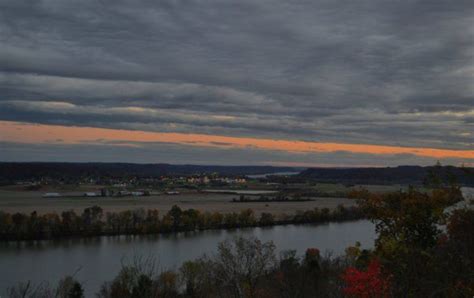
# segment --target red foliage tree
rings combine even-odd
[[[349,297],[368,298],[390,297],[390,290],[391,286],[390,277],[384,276],[380,262],[376,259],[372,259],[369,264],[366,271],[362,271],[352,267],[347,268],[342,276],[346,286],[343,290],[344,294]]]

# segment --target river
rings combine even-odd
[[[336,255],[342,254],[347,246],[353,245],[357,241],[361,242],[363,248],[369,248],[373,247],[376,234],[374,225],[365,219],[351,222],[332,223],[317,225],[291,225],[260,228],[251,228],[231,230],[213,230],[149,236],[104,236],[100,237],[24,242],[8,242],[0,243],[0,297],[5,295],[7,288],[21,281],[30,281],[37,283],[44,281],[56,284],[58,280],[66,275],[76,273],[75,277],[83,283],[87,297],[93,296],[103,282],[111,280],[120,270],[121,262],[133,259],[136,256],[155,257],[162,269],[174,269],[179,268],[183,261],[194,259],[204,254],[215,254],[219,242],[239,236],[249,237],[253,236],[258,238],[262,241],[274,241],[278,253],[285,250],[294,249],[301,255],[308,248],[314,247],[323,252],[331,251]]]

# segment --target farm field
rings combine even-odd
[[[193,208],[204,212],[207,211],[212,212],[216,211],[224,213],[236,212],[250,208],[256,213],[267,212],[275,214],[288,213],[290,214],[299,211],[304,211],[315,208],[328,208],[332,209],[341,204],[347,207],[355,205],[355,201],[344,198],[312,198],[314,201],[296,202],[244,202],[234,203],[230,201],[239,195],[231,194],[209,193],[201,193],[193,192],[174,195],[155,195],[139,197],[81,197],[79,192],[66,192],[76,196],[71,196],[52,198],[47,198],[41,197],[46,191],[24,191],[7,189],[0,189],[0,210],[7,212],[18,212],[29,213],[35,211],[39,213],[60,212],[73,209],[77,212],[81,212],[85,208],[95,205],[102,207],[106,211],[121,211],[139,208],[150,209],[158,209],[163,213],[168,211],[173,205],[177,205],[184,209]]]

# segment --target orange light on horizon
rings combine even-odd
[[[282,140],[241,137],[234,137],[214,135],[140,131],[87,127],[36,124],[8,121],[0,121],[0,141],[33,144],[48,144],[52,143],[69,144],[75,144],[113,142],[117,145],[128,146],[140,146],[140,143],[151,143],[155,142],[176,144],[192,146],[220,148],[250,148],[264,150],[284,151],[294,153],[326,153],[342,151],[354,153],[384,155],[407,154],[425,157],[438,158],[451,158],[474,159],[474,150],[459,150],[409,147],[357,144]]]

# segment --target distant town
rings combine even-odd
[[[221,187],[225,186],[234,187],[237,185],[245,185],[248,180],[244,177],[225,177],[216,174],[212,175],[195,175],[187,177],[185,176],[167,176],[143,178],[121,179],[106,179],[102,178],[98,179],[88,178],[77,182],[78,186],[83,185],[95,185],[102,186],[96,191],[88,191],[72,195],[67,193],[55,192],[45,192],[42,197],[49,198],[66,196],[69,197],[73,196],[96,197],[120,197],[131,196],[135,197],[155,195],[177,195],[181,193],[177,189],[183,188],[188,190],[197,189],[208,186],[215,187]],[[18,181],[14,184],[22,186],[30,190],[40,189],[44,186],[52,185],[59,186],[65,183],[54,179],[43,178],[43,179],[31,181]],[[209,192],[215,192],[212,190],[202,190],[200,191]],[[238,193],[238,190],[232,191],[228,191]],[[163,191],[155,191],[158,189]]]

